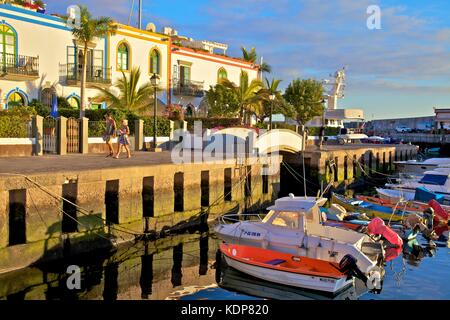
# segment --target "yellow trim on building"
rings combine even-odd
[[[166,35],[162,33],[151,32],[151,31],[140,29],[126,25],[120,24],[121,23],[116,23],[117,26],[121,29],[123,29],[139,33],[142,33],[147,35],[156,37],[161,38],[166,38],[170,39],[170,36]],[[163,41],[162,41],[160,42],[167,43]]]
[[[134,38],[143,40],[151,42],[159,43],[160,44],[167,45],[167,42],[169,41],[164,41],[155,39],[148,37],[141,36],[139,35],[135,35],[127,32],[117,31],[116,30],[116,34],[119,35],[128,36]]]
[[[169,40],[167,50],[167,75],[167,81],[166,100],[168,105],[171,105],[171,91],[172,81],[171,77],[172,65],[171,59],[172,51],[172,40],[170,37]]]
[[[126,39],[120,40],[116,46],[116,71],[130,72],[132,64],[132,48],[129,42]],[[124,70],[124,69],[119,68],[119,57],[118,50],[121,44],[125,44],[127,46],[128,50],[128,66],[127,64],[128,69]]]
[[[109,70],[111,66],[111,56],[110,52],[111,44],[111,34],[109,31],[107,34],[107,53],[106,51],[107,57],[107,70]]]

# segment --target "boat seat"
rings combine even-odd
[[[267,264],[275,266],[283,263],[287,261],[286,260],[280,259],[272,259],[274,260],[270,260],[264,263]]]

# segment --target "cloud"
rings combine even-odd
[[[344,65],[348,66],[347,82],[352,94],[361,94],[369,88],[378,94],[397,92],[409,96],[412,100],[416,94],[435,94],[450,98],[447,85],[450,89],[450,27],[441,8],[447,4],[443,1],[417,4],[407,1],[389,1],[389,5],[380,0],[341,0],[327,1],[305,0],[236,0],[218,1],[194,0],[188,4],[181,0],[169,0],[163,4],[145,4],[145,17],[160,26],[173,24],[181,34],[198,39],[206,39],[230,44],[229,55],[240,56],[240,46],[256,47],[257,51],[273,68],[272,76],[283,79],[282,86],[286,86],[292,78],[309,77],[323,78]],[[90,1],[84,0],[80,3],[88,4],[95,15],[110,15],[122,22],[127,22],[131,0],[108,0]],[[380,5],[382,30],[367,30],[366,23],[368,5]],[[63,9],[73,1],[62,1],[51,5],[52,9]],[[158,6],[168,9],[163,15],[154,14]]]

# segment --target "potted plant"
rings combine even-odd
[[[177,104],[175,104],[167,106],[167,114],[169,119],[175,121],[180,121],[184,120],[184,114],[182,108],[182,106]]]

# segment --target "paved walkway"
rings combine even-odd
[[[126,154],[122,153],[121,159],[105,158],[105,154],[90,154],[86,155],[78,154],[74,154],[62,156],[56,155],[49,155],[29,157],[8,157],[0,158],[0,177],[2,173],[21,173],[25,174],[45,172],[55,172],[67,170],[82,170],[112,168],[125,167],[155,164],[171,163],[171,153],[167,151],[158,153],[146,152],[133,152],[130,159],[126,159]]]

